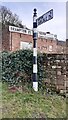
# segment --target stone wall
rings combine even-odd
[[[66,55],[60,54],[62,55],[58,54],[46,54],[48,55],[44,55],[43,58],[43,63],[42,61],[43,67],[43,78],[45,81],[46,82],[55,86],[57,90],[58,89],[62,91],[63,89],[64,91],[67,90],[68,92],[68,82],[67,73],[68,75],[66,67],[67,63],[68,58],[67,60]]]

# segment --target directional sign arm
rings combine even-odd
[[[46,22],[52,19],[53,17],[53,9],[51,9],[51,10],[44,14],[40,17],[37,19],[37,24],[38,26],[45,22]]]

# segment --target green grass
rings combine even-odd
[[[22,93],[21,93],[17,91],[16,93],[13,93],[8,90],[8,88],[7,84],[3,83],[5,84],[2,84],[2,118],[48,118],[46,117],[53,118],[65,118],[66,116],[66,99],[61,97],[62,96],[55,95],[57,94],[51,95],[42,94],[39,90],[39,92],[35,92],[31,90],[27,89],[27,90],[22,91]],[[0,85],[0,91],[1,89],[1,83]]]

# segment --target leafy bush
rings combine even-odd
[[[32,81],[32,77],[33,65],[33,52],[29,50],[19,50],[21,51],[12,52],[14,53],[9,53],[4,51],[3,53],[2,51],[2,80],[9,83],[11,85],[23,85],[27,83],[27,84],[30,83],[31,85]],[[42,73],[41,66],[41,61],[40,56],[42,55],[38,54],[38,76],[39,84],[41,87],[42,80],[41,82],[43,75],[42,77],[41,71]]]

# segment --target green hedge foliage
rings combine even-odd
[[[2,52],[2,81],[8,82],[9,85],[18,85],[23,84],[23,85],[27,83],[33,84],[32,83],[33,81],[32,77],[33,73],[32,74],[33,68],[33,52],[29,50],[21,50],[19,51],[14,52],[10,53],[5,51]],[[40,87],[42,83],[43,74],[42,69],[42,54],[38,54],[38,77]]]

